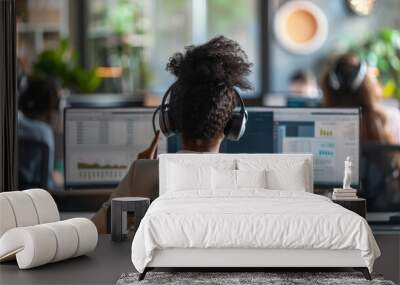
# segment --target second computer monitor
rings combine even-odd
[[[152,125],[152,118],[154,109],[140,108],[66,108],[64,117],[65,123],[65,185],[66,189],[94,187],[115,187],[126,174],[131,164],[137,157],[138,153],[148,148],[154,137]],[[166,152],[166,141],[163,137],[158,146],[158,153],[162,153]]]
[[[352,161],[352,184],[355,188],[359,186],[359,177],[360,113],[359,109],[305,108],[277,108],[264,110],[273,112],[274,120],[274,153],[309,153],[313,154],[314,164],[314,181],[317,186],[341,186],[343,181],[344,163],[346,157],[350,157]]]
[[[248,108],[249,116],[245,135],[237,142],[224,140],[219,151],[223,153],[312,153],[314,158],[314,181],[317,186],[327,187],[340,186],[343,180],[344,164],[345,157],[350,156],[353,162],[352,177],[352,187],[359,187],[359,161],[360,117],[359,109],[313,108],[261,108]],[[179,136],[175,136],[168,139],[168,152],[175,152],[182,148]]]

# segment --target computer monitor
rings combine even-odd
[[[359,172],[360,140],[360,109],[314,108],[267,108],[262,111],[269,111],[273,112],[274,122],[274,153],[312,153],[314,161],[314,182],[316,186],[328,187],[337,186],[342,186],[344,169],[344,161],[348,155],[353,162],[352,173],[352,186],[358,188],[360,183]]]
[[[151,142],[154,136],[152,125],[152,117],[154,109],[140,108],[66,108],[64,114],[64,124],[65,172],[65,189],[84,188],[88,188],[115,187],[121,180],[127,172],[131,164],[136,158],[138,153],[146,149]],[[166,140],[162,137],[158,149],[158,153],[166,153]]]
[[[291,107],[291,108],[295,107],[299,108],[310,107],[320,107],[321,105],[321,98],[311,98],[296,96],[288,96],[287,98],[286,105],[287,107]]]
[[[246,130],[242,138],[238,141],[224,140],[221,145],[220,150],[221,153],[273,153],[273,112],[260,110],[256,111],[251,111],[253,110],[248,108],[248,121],[246,126]],[[168,153],[174,153],[181,149],[182,144],[180,136],[176,135],[168,138]]]
[[[131,95],[106,94],[90,94],[90,96],[84,95],[80,95],[72,94],[65,98],[64,105],[71,108],[124,108],[143,107],[143,97],[135,97]]]
[[[256,107],[248,108],[249,116],[246,132],[240,141],[236,142],[224,140],[219,151],[223,153],[312,153],[314,158],[314,182],[316,187],[333,187],[342,185],[345,158],[349,155],[353,162],[352,187],[359,187],[359,153],[360,125],[360,109],[312,108],[281,108]],[[181,142],[179,136],[173,136],[168,139],[168,152],[175,152],[180,149]]]

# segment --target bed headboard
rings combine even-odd
[[[294,169],[295,165],[299,165],[300,163],[304,163],[306,171],[305,177],[306,183],[306,191],[313,193],[313,163],[312,154],[203,154],[181,153],[179,154],[161,154],[159,164],[159,194],[161,195],[167,192],[168,179],[171,179],[168,174],[168,170],[171,166],[171,163],[174,164],[184,165],[188,167],[195,166],[210,166],[227,169],[239,169],[238,165],[244,165],[251,168],[262,168],[273,169],[279,167],[280,171],[287,173]]]

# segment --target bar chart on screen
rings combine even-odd
[[[109,153],[96,151],[91,153],[84,153],[76,155],[70,158],[70,167],[68,170],[70,176],[75,182],[90,183],[109,182],[122,179],[128,170],[131,163],[134,159],[134,154],[127,152],[115,152]]]
[[[84,179],[90,179],[88,180],[94,179],[121,178],[126,170],[128,166],[126,165],[122,165],[108,164],[92,163],[78,162],[77,167],[79,174],[79,178]]]

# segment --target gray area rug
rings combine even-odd
[[[360,272],[320,272],[316,273],[312,272],[225,272],[148,272],[144,280],[138,281],[139,273],[132,273],[122,274],[116,285],[129,285],[138,284],[142,285],[151,284],[156,284],[160,285],[167,284],[177,285],[192,284],[211,284],[215,285],[220,284],[224,285],[247,284],[287,285],[308,284],[341,285],[353,284],[384,285],[396,285],[393,282],[385,280],[380,276],[373,275],[373,281],[366,280]]]

